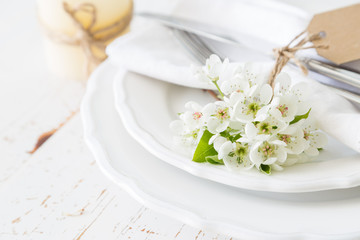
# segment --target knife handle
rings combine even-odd
[[[327,85],[325,85],[329,88],[334,92],[343,97],[353,102],[360,104],[360,96],[356,94],[349,92],[348,91],[337,88]]]
[[[304,58],[306,59],[302,59],[302,62],[305,63],[308,68],[309,69],[316,72],[344,83],[351,85],[360,89],[360,74],[358,73],[347,70],[327,64],[313,59]]]

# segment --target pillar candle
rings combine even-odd
[[[69,44],[57,42],[45,35],[44,38],[44,45],[48,66],[51,72],[60,77],[70,79],[83,80],[87,78],[87,74],[84,68],[86,61],[86,57],[83,50],[80,46],[69,45]],[[73,21],[69,15],[65,11],[63,5],[64,0],[42,0],[37,0],[39,19],[42,26],[48,31],[63,34],[71,37],[75,35],[77,30]],[[103,28],[112,24],[128,15],[131,10],[132,0],[65,0],[68,5],[72,7],[84,3],[88,3],[93,4],[96,8],[96,22],[94,26],[95,30]],[[79,14],[78,19],[86,25],[90,23],[90,17],[86,14]],[[119,35],[123,34],[128,31],[128,27],[121,33]]]

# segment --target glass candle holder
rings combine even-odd
[[[105,38],[106,40],[101,42],[102,45],[107,45],[117,36],[124,34],[129,31],[129,22],[121,22],[132,18],[131,17],[133,6],[132,0],[51,0],[37,0],[38,13],[39,21],[44,30],[44,45],[48,66],[51,72],[57,76],[62,78],[80,80],[85,80],[96,64],[90,61],[94,59],[101,59],[105,57],[104,49],[96,48],[99,44],[99,39]],[[82,6],[81,10],[75,12],[76,8]],[[109,40],[105,35],[113,35]],[[96,32],[96,35],[88,34]],[[68,12],[73,13],[72,17]],[[114,26],[119,23],[119,27]],[[94,36],[94,40],[89,38]]]

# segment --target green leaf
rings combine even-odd
[[[214,135],[207,130],[205,130],[198,144],[194,154],[193,157],[192,161],[200,163],[205,162],[206,162],[206,157],[211,156],[217,155],[217,153],[213,146],[213,144],[209,145],[209,139]]]
[[[206,161],[211,164],[221,165],[225,165],[224,164],[223,160],[219,159],[218,160],[218,155],[213,155],[215,156],[209,156],[205,157]]]
[[[226,131],[221,132],[220,135],[221,136],[225,138],[226,138],[230,137],[230,133],[229,132],[225,130]]]
[[[310,108],[307,113],[306,113],[302,115],[298,115],[294,117],[294,119],[290,122],[290,126],[292,124],[294,124],[298,122],[302,119],[307,119],[311,110],[311,108]]]
[[[225,138],[226,138],[232,142],[234,142],[240,138],[241,138],[241,137],[240,133],[233,135],[231,134],[235,134],[230,132],[231,130],[229,127],[228,129],[220,133],[220,136],[224,137]]]
[[[324,149],[322,148],[318,148],[317,147],[318,151],[322,151]]]
[[[229,139],[231,142],[234,142],[240,138],[241,138],[241,134],[239,133],[233,136],[230,136]]]
[[[272,174],[271,173],[271,166],[263,164],[260,164],[260,171],[268,175]]]
[[[256,126],[261,122],[259,121],[255,121],[252,123]]]

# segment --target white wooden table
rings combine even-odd
[[[83,140],[82,123],[78,113],[60,129],[33,154],[28,154],[41,134],[56,127],[78,108],[85,89],[84,85],[78,82],[56,78],[48,73],[42,51],[40,29],[37,23],[35,2],[25,0],[20,3],[16,1],[1,1],[0,6],[0,116],[0,239],[153,239],[199,239],[233,239],[230,237],[197,229],[146,208],[138,203],[101,173]],[[313,13],[357,1],[304,1],[288,0],[292,4],[299,5]]]

